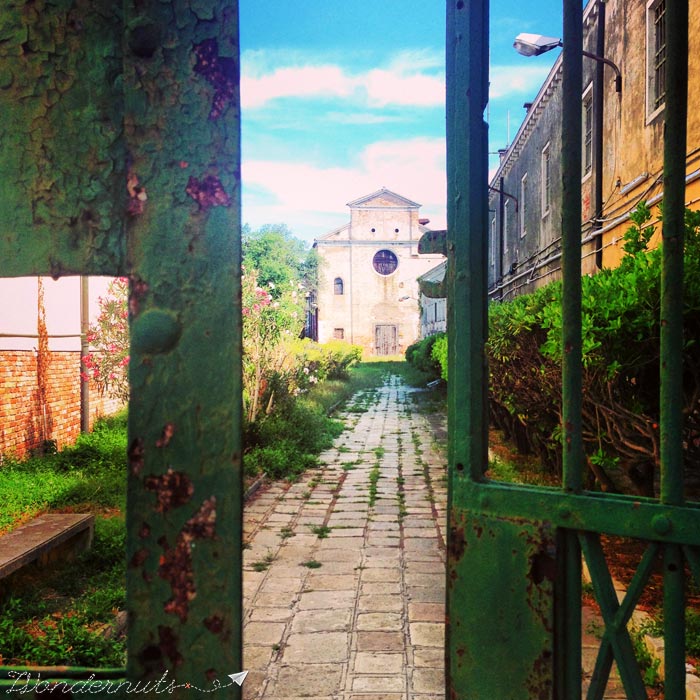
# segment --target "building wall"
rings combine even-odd
[[[362,346],[368,355],[377,354],[377,328],[396,328],[395,352],[400,354],[420,336],[417,277],[435,265],[441,256],[419,256],[417,249],[420,237],[427,229],[419,223],[419,206],[385,189],[351,204],[351,219],[349,224],[317,240],[315,244],[319,253],[321,276],[318,295],[318,338],[321,343],[342,335],[346,341]],[[389,250],[396,255],[399,265],[389,276],[378,273],[373,266],[374,255],[381,250]],[[343,295],[334,294],[334,280],[339,277],[343,280]]]
[[[535,98],[513,142],[504,154],[491,185],[517,198],[519,207],[525,209],[525,235],[521,236],[514,201],[504,196],[505,216],[502,209],[501,194],[491,191],[489,198],[489,286],[491,298],[504,299],[530,291],[559,277],[561,260],[560,236],[561,216],[561,56]],[[615,267],[621,259],[624,232],[630,227],[629,215],[642,199],[654,205],[663,198],[663,109],[653,116],[647,111],[647,0],[606,0],[605,56],[619,66],[622,76],[622,93],[615,92],[614,72],[606,66],[603,81],[604,96],[601,173],[603,208],[600,218],[600,255],[602,267]],[[700,198],[700,111],[692,109],[700,90],[700,0],[690,0],[688,154],[686,204],[697,209]],[[589,173],[582,172],[581,210],[582,272],[588,274],[597,272],[595,190],[597,171],[595,160]],[[584,48],[595,53],[598,24],[597,3],[590,1],[584,11]],[[542,205],[542,150],[548,142],[550,146],[550,213],[545,215]],[[597,62],[583,58],[582,109],[584,95],[595,97],[594,80]],[[520,182],[527,172],[527,198],[522,202]],[[660,242],[659,226],[652,245]],[[594,124],[593,145],[596,137]]]
[[[604,193],[612,193],[611,202],[606,206],[603,243],[603,263],[605,267],[615,267],[625,253],[622,249],[624,232],[630,227],[628,215],[642,199],[657,205],[663,197],[663,110],[651,118],[646,102],[647,84],[647,6],[646,0],[616,0],[607,4],[606,54],[621,67],[623,75],[623,92],[619,105],[611,104],[605,113],[605,123],[603,139],[605,168],[603,186]],[[700,167],[700,112],[694,107],[700,94],[700,1],[690,0],[689,7],[688,95],[689,100],[686,173],[688,181],[686,192],[686,206],[697,210],[700,197],[700,179],[697,172]],[[659,244],[661,227],[657,225],[657,233],[651,245]],[[655,220],[658,215],[658,208],[654,207]]]
[[[80,431],[80,356],[78,352],[52,352],[47,375],[46,407],[41,406],[37,383],[36,353],[32,351],[0,350],[0,456],[9,453],[20,458],[33,449],[40,448],[45,439],[55,440],[59,448],[74,442]],[[90,393],[90,427],[99,416],[112,414],[121,407],[118,401],[102,396],[91,386]]]
[[[446,298],[431,298],[421,294],[421,338],[427,337],[436,333],[447,331],[446,312]]]

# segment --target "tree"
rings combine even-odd
[[[255,231],[251,231],[247,224],[243,229],[243,260],[246,270],[257,270],[257,282],[260,287],[269,289],[270,282],[279,290],[289,283],[302,282],[308,291],[317,287],[318,261],[316,251],[309,248],[305,242],[295,237],[285,224],[268,224]]]

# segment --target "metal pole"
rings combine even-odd
[[[459,531],[459,521],[464,518],[465,489],[470,482],[482,480],[487,461],[487,439],[488,423],[486,412],[487,377],[484,347],[487,319],[487,263],[485,239],[488,217],[488,168],[487,127],[484,121],[484,112],[488,98],[488,68],[489,0],[448,0],[447,5],[447,27],[446,50],[447,86],[447,290],[448,363],[450,380],[448,384],[448,461],[449,465],[448,516],[448,567],[447,608],[451,614],[446,629],[446,697],[475,695],[467,667],[457,650],[463,647],[468,617],[450,580],[450,575],[465,576],[464,563],[458,555],[464,541],[464,533]]]
[[[563,460],[563,487],[568,493],[580,492],[582,485],[582,464],[583,460],[581,428],[582,377],[581,360],[581,155],[582,27],[582,4],[576,0],[563,0],[563,67],[562,90],[563,94],[562,155],[562,271],[563,275],[562,380]],[[557,606],[557,677],[560,697],[569,700],[578,700],[581,695],[581,556],[577,534],[572,531],[562,531],[559,540],[559,556],[564,568],[558,579]]]
[[[678,0],[666,4],[666,95],[664,141],[664,174],[663,253],[661,281],[660,453],[661,461],[661,501],[671,505],[682,505],[684,498],[682,437],[683,413],[683,267],[685,193],[688,66],[688,0]],[[685,699],[685,645],[683,556],[680,545],[667,545],[664,558],[665,680],[665,697],[669,700]]]
[[[579,492],[582,482],[581,397],[582,389],[581,366],[581,201],[580,197],[581,167],[581,138],[582,134],[580,112],[582,76],[582,13],[580,4],[572,0],[564,0],[564,38],[563,61],[562,188],[562,261],[563,283],[563,335],[562,339],[563,429],[564,442],[563,457],[564,486],[567,491]]]
[[[81,374],[84,370],[84,359],[89,353],[89,344],[87,337],[89,326],[89,278],[81,275],[80,280],[80,366]],[[81,432],[85,433],[89,432],[90,427],[89,422],[89,381],[83,381],[81,376],[80,381],[80,428]]]

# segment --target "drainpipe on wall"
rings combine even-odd
[[[89,344],[87,338],[89,326],[89,278],[81,275],[80,280],[80,368],[82,373],[85,366],[83,361],[89,352]],[[85,433],[89,432],[89,382],[85,381],[80,376],[80,426],[81,432]]]
[[[500,177],[499,208],[499,232],[497,248],[495,252],[496,264],[495,276],[497,285],[501,285],[503,273],[503,257],[505,228],[504,223],[505,206],[504,177]]]
[[[595,153],[594,216],[592,224],[593,234],[599,231],[602,225],[603,211],[603,138],[604,114],[604,75],[605,63],[596,60],[594,95],[595,113]],[[605,56],[605,39],[606,5],[605,0],[598,0],[598,18],[596,42],[596,49],[595,53],[599,56]],[[601,269],[603,264],[603,256],[602,235],[595,235],[595,262],[597,269]]]

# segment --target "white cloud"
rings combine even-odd
[[[254,227],[273,221],[285,222],[299,235],[310,237],[318,236],[348,220],[347,202],[377,190],[384,186],[422,204],[421,215],[431,219],[431,227],[438,228],[445,226],[446,179],[445,172],[445,139],[414,138],[400,141],[384,141],[371,144],[362,151],[356,164],[343,167],[322,168],[306,163],[266,160],[244,161],[242,174],[243,182],[243,218]],[[260,196],[263,191],[267,193],[267,197]]]
[[[386,68],[377,68],[362,72],[352,73],[335,63],[298,62],[299,57],[292,63],[272,68],[263,55],[244,54],[241,81],[241,97],[243,109],[259,108],[273,100],[283,98],[305,99],[331,97],[377,107],[392,105],[405,106],[409,105],[426,107],[439,106],[444,103],[444,75],[440,64],[433,53],[426,51],[404,52],[394,55]]]
[[[311,97],[330,96],[348,98],[355,88],[352,80],[338,66],[328,65],[292,67],[279,68],[272,73],[259,77],[241,76],[241,95],[243,109],[259,107],[274,99],[288,97],[307,98]]]
[[[363,76],[361,84],[367,92],[368,100],[371,105],[378,107],[384,107],[391,105],[431,107],[443,105],[445,100],[445,88],[444,77],[417,73],[406,73],[402,71],[375,69]]]
[[[323,115],[323,121],[326,123],[331,123],[357,125],[365,125],[391,123],[398,123],[405,121],[405,117],[398,115],[393,115],[368,112],[328,112]]]
[[[498,65],[491,67],[490,76],[489,96],[491,100],[512,96],[514,94],[527,94],[534,98],[551,69],[549,65],[536,65],[528,66],[516,65],[510,66]]]

